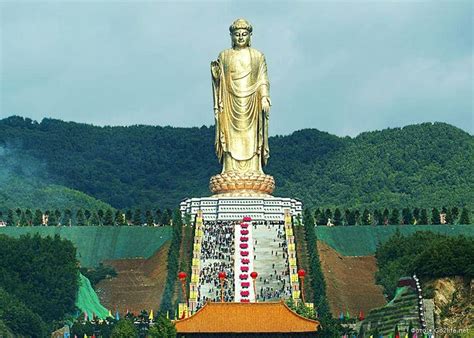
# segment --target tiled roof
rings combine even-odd
[[[217,303],[209,302],[193,315],[188,318],[175,321],[176,328],[178,333],[280,333],[303,332],[314,332],[318,330],[320,325],[318,321],[308,319],[299,315],[294,312],[282,301],[280,302],[244,303]]]

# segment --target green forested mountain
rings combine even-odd
[[[50,179],[44,161],[28,155],[27,152],[19,151],[12,151],[4,146],[0,145],[0,211],[4,211],[9,208],[14,209],[19,208],[24,209],[28,208],[33,209],[39,208],[43,210],[64,209],[76,210],[80,208],[91,210],[107,209],[112,207],[108,204],[100,201],[82,192],[56,184]]]
[[[277,187],[274,195],[300,198],[310,207],[429,207],[447,205],[461,206],[474,204],[474,138],[466,132],[444,123],[426,123],[404,127],[364,133],[354,138],[346,137],[342,138],[313,129],[305,129],[286,136],[270,137],[271,158],[265,172],[276,177]],[[221,171],[213,149],[214,127],[181,128],[150,126],[102,127],[50,119],[44,119],[41,123],[16,116],[0,120],[0,148],[19,159],[24,158],[43,169],[30,175],[84,192],[117,208],[140,207],[176,207],[181,198],[210,195],[208,188],[209,177]]]

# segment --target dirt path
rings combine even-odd
[[[382,306],[386,303],[381,287],[375,284],[375,279],[374,275],[377,269],[375,257],[371,256],[353,257],[340,255],[333,249],[323,242],[318,241],[318,249],[327,287],[327,294],[332,314],[337,317],[341,311],[348,310],[351,316],[357,316],[361,308],[366,315],[370,309]]]
[[[169,244],[165,244],[154,255],[147,259],[123,259],[106,261],[105,263],[114,267],[117,272],[117,277],[109,280],[103,280],[97,286],[97,293],[103,305],[114,313],[117,308],[122,315],[127,309],[132,312],[137,313],[144,309],[148,311],[152,309],[156,312],[161,302],[161,298],[163,293],[167,274],[167,259]]]

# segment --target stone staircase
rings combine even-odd
[[[224,282],[224,302],[253,302],[272,301],[290,298],[299,298],[299,285],[297,272],[295,247],[291,219],[291,215],[287,214],[284,221],[274,221],[244,222],[240,220],[232,222],[222,221],[203,221],[202,213],[197,214],[193,249],[192,272],[191,277],[189,303],[190,310],[193,314],[208,301],[221,301],[221,286],[218,276],[219,272],[225,272],[227,276]],[[255,281],[255,289],[257,294],[255,298],[252,278],[250,277],[252,272],[257,272],[258,276]]]
[[[291,289],[288,264],[288,259],[287,244],[285,236],[285,228],[283,222],[255,222],[252,224],[253,230],[254,260],[254,269],[259,275],[256,282],[256,287],[258,296],[257,300],[261,301],[278,300],[282,298],[289,298],[291,295]]]

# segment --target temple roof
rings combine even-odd
[[[311,320],[301,316],[294,312],[282,301],[280,302],[244,303],[233,303],[235,302],[220,303],[208,302],[198,311],[190,317],[180,320],[174,321],[178,333],[224,333],[228,332],[239,333],[271,333],[304,332],[316,332],[319,328],[319,322],[315,320]]]

